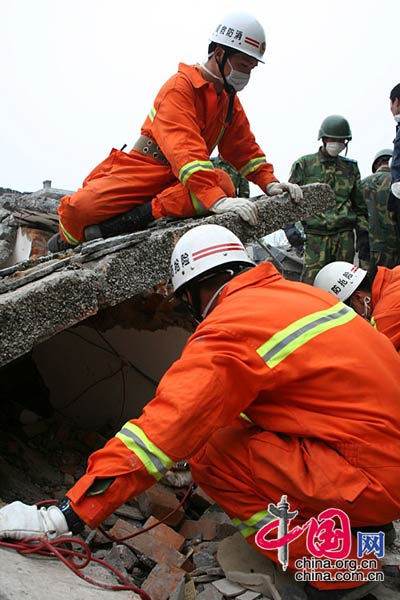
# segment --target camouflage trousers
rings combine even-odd
[[[370,262],[371,270],[376,270],[376,266],[384,266],[388,268],[393,268],[400,264],[400,246],[397,248],[386,248],[383,250],[370,250]]]
[[[341,261],[354,262],[355,250],[355,237],[353,231],[344,231],[329,235],[318,235],[307,232],[306,236],[304,258],[304,264],[301,281],[312,284],[317,274],[322,267],[333,261]]]

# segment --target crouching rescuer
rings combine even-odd
[[[128,421],[104,447],[90,456],[86,472],[55,507],[39,509],[16,501],[0,510],[0,536],[20,539],[31,535],[53,537],[69,531],[79,532],[85,523],[94,529],[127,499],[136,496],[161,479],[174,463],[188,459],[194,479],[225,511],[248,542],[278,564],[278,551],[259,547],[256,542],[257,533],[277,517],[269,508],[285,495],[292,511],[297,511],[290,528],[301,527],[328,508],[346,513],[352,528],[351,545],[348,556],[367,578],[371,569],[362,566],[357,553],[356,530],[379,530],[380,526],[400,517],[400,388],[399,383],[400,359],[389,340],[375,331],[362,317],[329,293],[309,285],[283,279],[269,261],[255,267],[237,236],[219,225],[200,225],[186,232],[177,243],[170,259],[174,293],[200,322],[180,356],[163,377],[152,400],[139,418]],[[331,578],[301,585],[294,581],[289,590],[279,590],[283,599],[349,600],[364,597],[371,588],[370,582],[334,579],[337,569],[331,568]],[[296,561],[311,556],[304,534],[290,542],[287,570],[296,574]]]
[[[251,225],[256,225],[258,216],[256,204],[247,198],[238,198],[231,178],[223,169],[215,168],[210,157],[214,149],[248,180],[259,186],[262,191],[271,196],[287,192],[294,201],[301,201],[302,191],[298,185],[277,180],[272,167],[256,140],[237,94],[248,84],[253,69],[263,62],[266,45],[265,32],[258,20],[246,13],[233,13],[222,18],[210,36],[207,59],[200,64],[192,65],[181,63],[177,71],[161,88],[142,126],[140,136],[129,152],[113,149],[108,157],[93,169],[76,192],[61,199],[59,209],[59,232],[49,240],[48,247],[51,252],[67,249],[80,243],[98,238],[107,238],[144,229],[155,220],[165,217],[185,218],[215,213],[234,212]]]

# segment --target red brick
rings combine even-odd
[[[169,567],[166,565],[156,565],[142,585],[142,589],[149,594],[152,600],[168,600],[171,593],[175,590],[185,573],[183,570],[176,567]]]
[[[194,520],[185,520],[179,530],[179,533],[187,539],[190,539],[201,536],[203,540],[209,541],[214,539],[217,535],[217,528],[219,524],[214,521],[205,519],[196,521]]]
[[[190,497],[190,499],[194,506],[204,509],[208,508],[210,506],[215,504],[211,497],[210,497],[199,487],[195,488]]]
[[[148,531],[148,534],[151,535],[160,541],[172,547],[179,551],[182,549],[185,543],[185,537],[178,533],[168,526],[152,516],[150,516],[144,524],[144,528],[158,523],[158,525],[152,529]]]
[[[145,532],[123,542],[133,550],[143,554],[152,560],[158,563],[162,563],[169,566],[181,567],[186,560],[186,557],[175,549],[159,540],[148,532]],[[119,539],[142,530],[119,518],[109,532],[112,536]]]
[[[193,553],[193,550],[189,552],[185,561],[182,565],[181,568],[185,570],[188,573],[192,572],[194,570],[194,566],[193,561],[191,557]]]
[[[176,510],[164,523],[173,527],[179,525],[185,516],[185,512],[173,492],[169,488],[157,483],[138,497],[138,502],[140,509],[145,511],[146,505],[150,504],[150,514],[159,520],[161,520],[176,509]]]
[[[47,255],[48,252],[47,243],[52,234],[44,231],[28,227],[24,227],[23,230],[24,232],[31,241],[31,247],[30,254],[29,258],[32,260],[39,257]]]

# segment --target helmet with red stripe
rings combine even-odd
[[[318,288],[325,290],[335,295],[340,301],[344,302],[349,299],[351,295],[355,292],[367,275],[367,271],[351,263],[343,261],[334,261],[324,266],[317,274],[314,280],[313,285]]]
[[[227,15],[219,21],[214,31],[210,37],[210,41],[222,46],[241,52],[256,59],[261,62],[264,62],[263,57],[266,47],[266,36],[263,28],[257,19],[251,15],[246,13],[233,13]]]
[[[171,257],[171,276],[174,293],[181,291],[183,287],[189,283],[226,268],[238,266],[254,266],[254,262],[250,258],[239,238],[228,229],[218,225],[208,224],[194,227],[183,235],[176,244]]]

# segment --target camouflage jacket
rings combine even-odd
[[[369,224],[369,231],[370,249],[373,251],[378,251],[398,248],[398,241],[395,226],[391,219],[387,208],[387,204],[392,180],[391,175],[390,168],[382,166],[373,174],[363,179],[361,183],[368,210]]]
[[[244,197],[248,198],[250,194],[250,189],[248,180],[244,177],[228,162],[224,160],[221,156],[216,156],[218,157],[212,159],[215,168],[222,169],[229,174],[232,180],[235,187],[237,196],[240,197]]]
[[[317,153],[304,156],[298,159],[292,166],[289,181],[301,185],[319,182],[329,184],[336,196],[336,206],[321,213],[313,215],[302,222],[306,233],[308,232],[323,235],[333,234],[342,231],[355,229],[368,231],[368,214],[365,200],[362,193],[360,172],[356,161],[341,156],[335,157],[327,156],[320,148]]]

